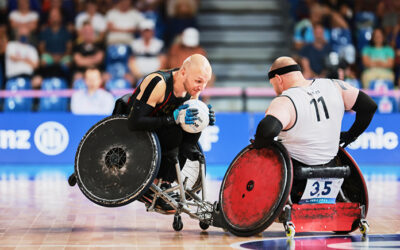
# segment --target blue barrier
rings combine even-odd
[[[102,116],[79,116],[62,113],[1,113],[0,118],[0,164],[73,164],[76,150],[82,137],[90,127],[103,118]],[[225,165],[229,164],[237,153],[249,143],[249,139],[253,137],[258,123],[262,118],[264,114],[242,113],[217,113],[217,126],[209,127],[203,132],[200,142],[206,155],[206,159],[209,164],[218,164]],[[400,149],[398,143],[398,136],[400,132],[400,114],[391,114],[383,115],[377,114],[366,132],[355,142],[349,146],[349,151],[358,163],[367,164],[387,164],[400,165]],[[345,114],[343,125],[343,130],[347,130],[351,125],[354,119],[354,114]]]

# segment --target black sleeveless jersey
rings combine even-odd
[[[185,97],[175,97],[173,90],[173,72],[179,70],[179,68],[174,69],[169,70],[161,71],[163,70],[153,72],[161,75],[166,84],[166,90],[163,102],[156,105],[151,115],[156,117],[163,116],[171,116],[174,110],[184,103],[186,101],[192,98],[188,92]],[[137,96],[140,92],[140,84],[136,89],[132,95],[130,99],[133,103],[135,101]],[[155,85],[149,84],[146,88],[145,92],[149,87],[154,89]]]

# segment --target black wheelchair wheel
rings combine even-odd
[[[123,116],[110,116],[100,121],[89,129],[81,141],[78,147],[75,158],[75,173],[78,185],[80,189],[87,198],[96,204],[107,207],[115,207],[125,205],[137,199],[146,192],[158,173],[161,156],[161,151],[157,136],[154,133],[142,131],[129,131],[127,124],[127,117]]]

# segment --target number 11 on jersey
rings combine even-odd
[[[319,123],[320,119],[321,121],[319,112],[318,103],[316,102],[320,102],[322,105],[324,112],[326,120],[327,119],[329,119],[329,113],[327,108],[323,97],[322,96],[317,99],[317,100],[313,98],[310,102],[310,104],[314,104],[317,120]]]

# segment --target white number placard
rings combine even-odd
[[[321,203],[334,204],[337,196],[340,190],[342,184],[344,180],[343,178],[312,178],[307,180],[307,184],[299,204],[310,203]]]

